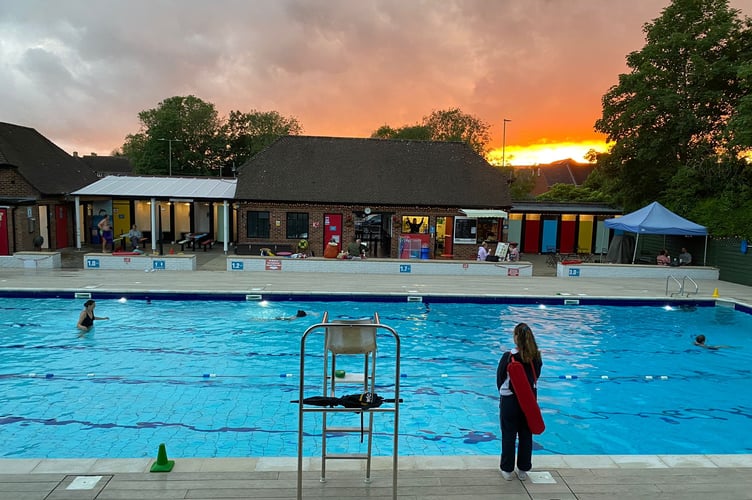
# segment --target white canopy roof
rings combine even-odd
[[[208,178],[156,177],[108,176],[71,194],[78,196],[104,196],[138,198],[168,198],[191,199],[212,199],[225,200],[234,199],[236,187],[236,179]]]
[[[495,209],[460,209],[460,212],[464,213],[466,216],[474,218],[508,218],[508,214],[506,211]]]

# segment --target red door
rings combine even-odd
[[[540,219],[528,220],[524,220],[524,227],[523,234],[524,232],[523,250],[522,248],[523,253],[538,253],[540,250]]]
[[[55,205],[56,243],[55,249],[59,249],[64,248],[68,246],[68,237],[67,214],[66,206],[61,205]]]
[[[321,255],[323,255],[324,248],[333,237],[339,245],[340,251],[343,247],[342,236],[342,214],[324,214],[324,241],[322,242]]]
[[[7,209],[3,208],[0,208],[0,255],[9,255],[8,227],[7,222]]]
[[[575,253],[575,237],[576,223],[574,219],[568,220],[563,218],[561,224],[560,247],[560,253]]]

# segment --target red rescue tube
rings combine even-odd
[[[533,434],[542,434],[546,428],[534,393],[527,377],[523,364],[515,360],[511,354],[508,366],[508,374],[515,394],[528,423],[529,428]]]

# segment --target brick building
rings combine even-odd
[[[32,128],[0,122],[0,255],[9,255],[15,252],[45,248],[58,249],[73,245],[75,232],[74,227],[73,204],[68,193],[97,180],[94,171],[82,161],[68,154]]]
[[[367,243],[369,256],[395,258],[452,256],[465,259],[474,259],[479,243],[484,239],[497,240],[503,228],[504,209],[511,205],[508,177],[485,160],[464,143],[299,136],[284,136],[252,158],[239,169],[236,194],[239,250],[265,244],[294,247],[300,239],[307,239],[314,255],[322,255],[325,245],[333,239],[343,248],[356,237]],[[465,210],[480,210],[469,217]]]

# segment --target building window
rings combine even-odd
[[[402,233],[411,233],[426,234],[429,232],[428,223],[428,217],[417,215],[412,215],[408,216],[402,216]]]
[[[473,218],[455,217],[454,234],[454,243],[463,244],[475,244],[477,241],[477,219]]]
[[[247,211],[247,237],[252,238],[269,238],[270,232],[270,219],[269,212],[253,211]]]
[[[307,213],[287,212],[286,237],[289,239],[307,239],[309,231],[309,214]]]

